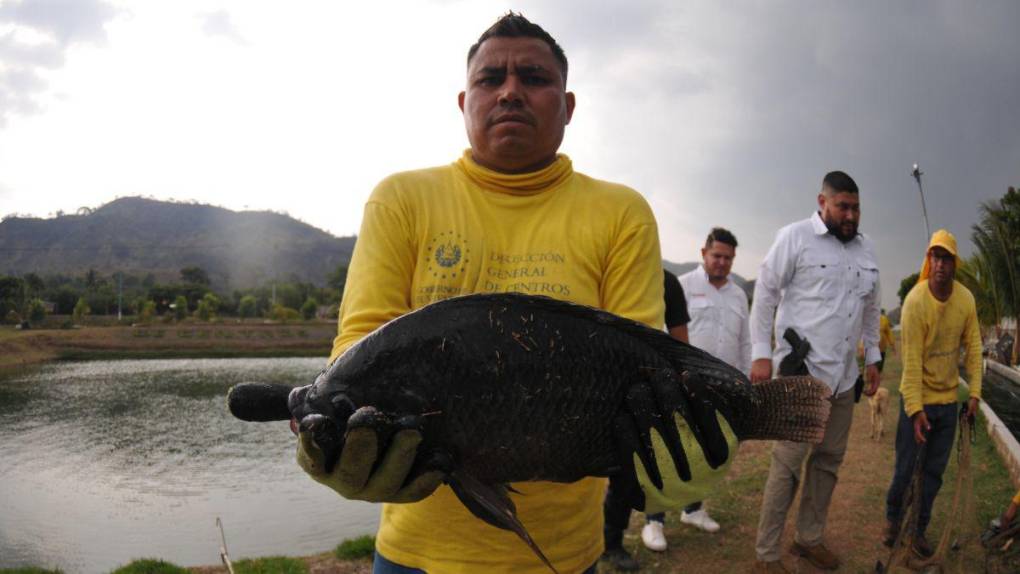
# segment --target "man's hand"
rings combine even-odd
[[[972,420],[976,415],[978,409],[979,403],[979,399],[976,397],[971,397],[968,402],[968,405],[966,413],[966,417]]]
[[[772,363],[771,359],[765,358],[753,360],[751,368],[750,379],[752,383],[756,383],[769,380],[772,378]]]
[[[867,385],[863,392],[866,396],[871,397],[877,392],[880,384],[880,375],[876,364],[866,365],[865,373],[865,377]]]
[[[382,455],[382,460],[373,473],[372,469],[377,460],[379,435],[376,429],[367,426],[358,426],[349,424],[341,456],[330,473],[325,470],[325,456],[316,444],[311,431],[300,432],[297,456],[298,464],[315,480],[331,488],[346,498],[371,502],[407,503],[419,501],[431,494],[443,481],[444,473],[438,470],[426,472],[405,484],[416,457],[417,448],[422,439],[421,433],[415,429],[403,429],[395,432],[389,447]]]
[[[925,412],[922,410],[913,415],[913,419],[914,437],[917,444],[922,444],[926,442],[926,437],[925,435],[931,428],[926,416]]]

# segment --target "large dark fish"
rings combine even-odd
[[[650,432],[653,428],[662,436],[681,479],[691,480],[690,468],[674,420],[674,412],[684,417],[712,468],[725,462],[730,453],[715,413],[722,414],[739,440],[770,439],[820,442],[829,409],[827,386],[811,378],[781,379],[753,386],[742,373],[708,354],[647,326],[597,309],[543,297],[506,293],[462,296],[431,304],[383,325],[347,351],[308,386],[293,389],[277,385],[240,385],[231,390],[228,402],[234,415],[245,420],[295,420],[313,433],[330,470],[339,458],[347,425],[372,424],[386,435],[401,427],[418,426],[424,434],[410,479],[428,470],[442,469],[458,498],[480,519],[520,535],[544,562],[549,563],[518,520],[506,489],[507,483],[536,480],[566,482],[621,472],[634,477],[633,454],[637,454],[656,488],[663,484],[653,453]]]

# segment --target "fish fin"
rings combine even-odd
[[[547,566],[556,574],[557,571],[535,542],[517,517],[515,506],[508,496],[506,485],[492,485],[483,483],[469,474],[454,471],[449,478],[448,483],[458,498],[473,515],[493,526],[516,533],[542,561]]]
[[[732,429],[740,440],[780,440],[819,443],[823,438],[830,408],[831,389],[819,380],[809,376],[782,377],[753,385],[753,407],[739,417],[729,420]]]

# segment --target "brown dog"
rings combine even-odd
[[[871,424],[871,438],[876,440],[881,439],[884,433],[884,415],[888,408],[889,398],[889,391],[883,387],[879,387],[874,395],[868,398],[870,410]]]

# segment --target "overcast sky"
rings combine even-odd
[[[899,280],[918,268],[926,241],[918,188],[908,172],[919,161],[931,227],[951,229],[968,255],[979,202],[999,197],[1020,179],[1020,1],[791,2],[659,2],[533,1],[335,2],[0,0],[0,215],[15,212],[43,217],[132,195],[216,204],[230,209],[280,210],[339,236],[357,233],[364,201],[376,183],[391,172],[452,162],[468,144],[455,98],[464,85],[465,50],[506,9],[520,10],[556,37],[571,60],[568,88],[577,94],[577,107],[562,148],[580,172],[633,186],[648,199],[658,217],[664,258],[677,262],[694,260],[710,226],[728,226],[741,241],[734,271],[752,278],[778,227],[811,214],[824,172],[841,168],[855,178],[861,189],[863,230],[877,242],[885,307],[894,308]]]

